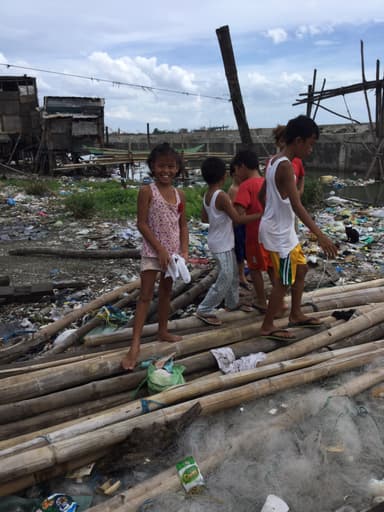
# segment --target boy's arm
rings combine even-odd
[[[186,206],[185,195],[183,191],[179,190],[179,194],[182,207],[180,207],[181,210],[179,219],[180,235],[180,255],[186,260],[188,259],[189,241],[189,233],[187,220],[186,215]]]
[[[243,209],[244,213],[241,215],[238,211],[233,205],[227,193],[221,191],[218,195],[216,201],[216,208],[220,210],[225,212],[231,219],[234,223],[239,224],[246,224],[253,221],[257,220],[261,217],[262,213],[258,213],[247,215],[245,214],[245,210]],[[241,208],[238,204],[237,206]]]
[[[204,223],[209,223],[209,219],[205,208],[203,204],[201,212],[201,221]]]
[[[337,254],[337,248],[333,243],[320,229],[309,214],[301,202],[300,196],[296,184],[292,167],[290,163],[285,161],[280,164],[276,174],[276,183],[282,197],[288,197],[295,213],[300,219],[317,238],[319,244],[328,257],[335,257]]]
[[[265,209],[266,193],[266,182],[264,179],[264,181],[258,195],[258,198],[263,208],[264,209]]]

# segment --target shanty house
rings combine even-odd
[[[32,154],[36,151],[40,137],[40,121],[36,82],[36,78],[25,76],[0,76],[0,159],[4,161],[9,161],[12,159],[17,159],[27,152]]]
[[[86,147],[89,146],[103,147],[104,135],[104,99],[100,98],[82,97],[72,97],[48,96],[44,98],[44,104],[42,117],[43,135],[43,154],[48,155],[48,166],[51,171],[57,164],[57,156],[64,162],[70,157],[71,161],[76,161],[79,156],[87,152]]]

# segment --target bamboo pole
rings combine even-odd
[[[95,452],[96,445],[98,450],[106,448],[125,440],[134,428],[143,428],[154,423],[163,424],[169,421],[175,420],[197,403],[201,406],[202,414],[207,415],[239,404],[248,401],[298,385],[311,383],[320,378],[326,377],[364,365],[382,353],[382,349],[363,354],[359,354],[341,362],[330,362],[325,366],[293,371],[285,375],[281,375],[244,385],[237,388],[219,392],[150,413],[146,415],[113,424],[106,427],[43,447],[29,450],[25,453],[2,457],[0,467],[0,482],[4,482],[60,464],[68,460]]]
[[[8,439],[17,436],[42,429],[46,427],[74,419],[78,419],[90,414],[103,411],[117,405],[124,404],[132,400],[132,391],[116,394],[106,397],[88,402],[84,402],[58,409],[51,409],[44,413],[26,418],[21,419],[17,421],[9,422],[0,425],[0,440]]]
[[[187,291],[172,300],[170,306],[170,317],[177,311],[185,307],[194,301],[198,297],[207,291],[216,279],[218,272],[217,268],[215,267],[202,279],[191,287],[189,287]],[[157,312],[151,316],[151,320],[157,321]]]
[[[66,258],[103,259],[120,259],[125,258],[136,259],[140,258],[140,251],[137,249],[123,249],[101,250],[99,249],[85,250],[45,247],[27,247],[23,248],[13,249],[9,251],[10,255],[24,256],[43,255],[51,255]]]
[[[282,360],[295,358],[318,349],[332,344],[339,340],[368,328],[381,322],[384,320],[384,305],[376,306],[372,311],[363,313],[358,317],[347,322],[304,339],[286,347],[280,349],[268,354],[266,360],[260,364],[268,364]]]
[[[39,346],[47,341],[55,334],[75,321],[90,311],[99,309],[100,307],[122,295],[131,291],[140,286],[140,279],[132,282],[111,291],[94,300],[80,308],[74,310],[69,313],[60,319],[47,326],[42,328],[32,339],[23,341],[23,342],[13,346],[0,349],[0,361],[12,361],[22,354],[26,353],[33,348],[39,347]]]
[[[122,406],[114,407],[105,412],[92,415],[80,422],[64,427],[30,440],[29,444],[25,443],[0,451],[0,457],[18,452],[33,447],[42,446],[48,443],[53,443],[95,430],[125,420],[165,407],[219,390],[237,387],[246,383],[308,367],[325,363],[333,359],[343,360],[357,354],[363,354],[375,350],[378,355],[381,348],[384,354],[384,340],[369,343],[362,346],[326,352],[273,364],[237,373],[226,375],[217,372],[199,380],[169,389],[164,392],[139,400],[134,401]]]
[[[331,392],[331,396],[348,396],[355,395],[359,394],[384,380],[384,368],[376,368],[367,372],[346,383],[338,387]]]
[[[94,453],[81,458],[66,462],[44,471],[37,473],[32,473],[21,478],[10,481],[4,484],[0,484],[0,496],[4,496],[13,495],[23,490],[56,477],[67,473],[96,461],[108,454],[108,450],[105,449],[96,454]]]
[[[8,377],[2,380],[2,392],[0,396],[0,405],[13,400],[22,400],[49,393],[65,387],[81,384],[97,378],[101,378],[121,372],[120,362],[121,354],[117,353],[106,357],[101,356],[92,360],[92,364],[85,362],[74,363],[71,367],[65,366],[57,370],[54,374],[48,370],[41,370],[25,376]],[[192,336],[186,336],[181,342],[173,343],[158,343],[148,349],[142,348],[140,360],[144,360],[151,356],[164,356],[174,352],[178,358],[179,357],[198,352],[203,349],[227,345],[231,343],[257,335],[260,323],[242,325],[208,331]],[[338,339],[350,334],[347,329],[345,333],[342,326]],[[337,340],[328,338],[326,345]],[[251,313],[245,313],[251,322]],[[301,347],[297,342],[294,347]],[[286,320],[282,319],[279,323]],[[287,359],[292,357],[283,357]]]
[[[103,324],[104,320],[96,316],[80,327],[76,331],[72,333],[66,338],[64,342],[60,343],[59,345],[55,345],[45,353],[45,357],[55,354],[62,353],[69,347],[73,345],[77,342],[86,334],[91,331],[98,326]],[[128,296],[123,298],[113,305],[119,309],[124,307],[131,302],[136,299],[140,292],[137,288],[136,290],[132,291]]]
[[[148,500],[167,492],[178,490],[182,487],[174,466],[146,480],[127,490],[120,492],[115,496],[104,502],[88,509],[87,512],[135,512],[139,510],[145,500]],[[228,448],[205,456],[198,460],[199,467],[203,475],[207,475],[225,459],[229,459],[236,456],[238,452],[247,443],[249,445],[253,443],[263,443],[264,439],[270,438],[274,430],[280,431],[287,430],[293,423],[304,422],[305,416],[311,413],[307,410],[302,411],[296,407],[296,403],[292,403],[288,410],[292,411],[290,415],[286,415],[282,425],[282,419],[278,417],[273,419],[268,422],[268,426],[261,432],[257,429],[243,433],[231,439],[228,444]],[[330,396],[338,396],[340,388],[344,388],[342,394],[351,397],[370,387],[372,383],[367,381],[363,384],[356,385],[356,380],[360,380],[359,376],[357,379],[352,379],[339,388],[331,392]],[[382,373],[384,371],[378,368],[378,372]]]
[[[377,287],[360,290],[356,288],[352,290],[343,291],[339,294],[334,294],[330,291],[330,296],[323,296],[319,294],[313,297],[311,293],[305,296],[305,300],[303,308],[303,312],[310,312],[314,308],[320,311],[335,309],[355,307],[372,302],[384,302],[384,287],[377,286]],[[132,334],[132,329],[128,328],[110,334],[94,335],[89,335],[84,338],[84,344],[89,347],[99,346],[104,344],[115,343],[128,340]],[[201,325],[201,321],[194,317],[169,322],[169,329],[193,328]],[[254,313],[232,312],[219,312],[218,315],[223,322],[232,322],[234,318],[247,318]],[[157,332],[157,324],[152,324],[144,326],[144,331],[145,335],[153,334]],[[214,332],[218,332],[217,327]]]

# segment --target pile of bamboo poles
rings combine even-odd
[[[0,495],[8,495],[103,457],[111,448],[124,441],[134,429],[145,429],[154,424],[162,425],[179,418],[195,404],[199,404],[203,416],[294,387],[300,386],[376,362],[384,355],[383,325],[384,315],[384,279],[365,283],[320,289],[305,295],[303,309],[325,321],[322,329],[296,329],[298,341],[285,345],[258,335],[262,318],[257,313],[219,312],[224,324],[219,328],[206,328],[195,316],[170,321],[170,328],[185,334],[182,341],[174,344],[154,341],[157,324],[145,325],[140,360],[174,354],[175,360],[185,366],[186,384],[147,398],[134,399],[133,392],[145,377],[145,369],[124,374],[119,362],[126,350],[131,331],[130,327],[109,335],[90,335],[84,328],[80,335],[85,336],[83,352],[78,354],[52,352],[49,358],[32,360],[27,364],[3,364],[0,368],[1,387],[0,402]],[[222,346],[230,346],[238,357],[259,351],[266,352],[266,358],[257,368],[233,374],[223,375],[217,371],[217,364],[209,349]],[[145,485],[140,489],[121,494],[109,504],[105,502],[103,510],[136,510],[150,487]],[[35,338],[33,347],[39,346],[60,330],[53,324],[41,330]],[[332,315],[333,310],[356,308],[355,316],[348,321],[336,320]],[[369,386],[384,380],[384,372],[378,369],[365,376]],[[211,271],[204,279],[200,273],[196,281],[211,283],[215,276]],[[135,282],[126,286],[124,292],[135,293],[139,284]],[[186,304],[195,295],[192,288],[184,291]],[[59,320],[61,329],[73,322],[73,317]],[[207,457],[207,465],[217,464],[217,456]],[[280,318],[275,324],[285,328],[288,319]],[[179,309],[183,296],[178,296],[174,307]],[[121,291],[115,291],[115,300],[123,300]],[[0,362],[15,355],[3,356],[0,350]],[[85,310],[95,309],[92,303]],[[105,300],[100,298],[97,307]]]

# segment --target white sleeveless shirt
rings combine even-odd
[[[220,189],[215,191],[211,198],[210,204],[206,204],[206,194],[204,195],[203,204],[209,220],[208,239],[208,246],[211,252],[216,253],[226,252],[234,248],[234,237],[233,224],[231,218],[223,211],[217,209],[215,205],[216,203],[216,198],[221,191]]]
[[[281,258],[285,258],[299,242],[294,225],[295,214],[292,208],[289,198],[283,200],[277,188],[275,178],[276,172],[278,167],[281,162],[289,159],[285,156],[276,159],[273,163],[269,163],[265,173],[266,185],[266,203],[259,230],[259,240],[267,250],[279,253]]]

